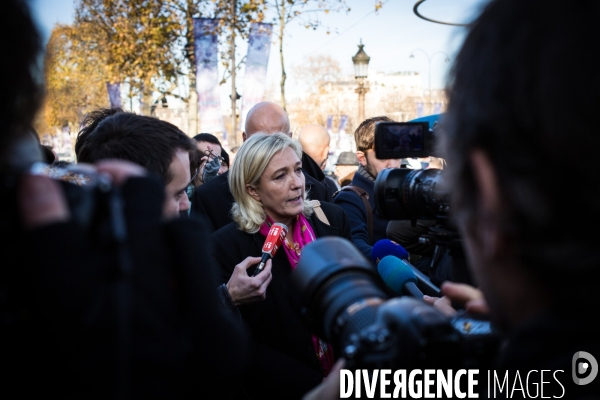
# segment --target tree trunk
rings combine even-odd
[[[150,85],[144,83],[141,88],[140,95],[140,112],[142,115],[149,116],[151,115],[151,111],[152,95],[151,91],[149,91]]]
[[[188,108],[188,120],[187,135],[192,137],[199,133],[198,108],[198,100],[196,88],[196,69],[194,49],[194,23],[193,16],[197,10],[194,0],[187,0],[187,12],[186,19],[187,31],[186,38],[187,56],[190,66],[188,74],[189,87]]]

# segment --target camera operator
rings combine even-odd
[[[492,0],[473,23],[457,58],[450,77],[448,109],[441,124],[443,157],[447,161],[445,182],[451,189],[452,211],[463,239],[467,256],[478,290],[468,286],[444,285],[443,292],[452,300],[476,300],[481,306],[478,289],[485,298],[493,322],[504,334],[504,341],[495,359],[495,369],[501,371],[562,370],[563,398],[599,398],[600,377],[586,384],[575,382],[575,359],[578,352],[586,352],[595,358],[592,365],[600,359],[600,328],[592,322],[597,311],[597,292],[600,281],[600,259],[596,234],[587,234],[600,223],[600,207],[589,189],[599,179],[595,161],[600,144],[596,121],[592,117],[600,106],[600,69],[592,62],[573,62],[573,54],[586,54],[600,42],[600,5],[595,1],[582,1],[569,8],[562,3],[538,0]],[[328,384],[339,386],[339,375],[307,395],[307,399],[324,399]],[[564,159],[581,160],[578,168],[551,167]],[[545,392],[544,396],[562,397],[560,389],[554,393]]]
[[[161,215],[165,187],[141,166],[123,161],[100,161],[91,173],[102,182],[97,186],[79,186],[28,172],[42,159],[37,144],[30,139],[29,127],[41,102],[41,88],[38,84],[40,40],[26,1],[8,0],[2,3],[4,22],[0,28],[0,51],[10,62],[0,63],[0,75],[6,80],[0,106],[0,225],[2,261],[0,271],[0,352],[3,364],[2,385],[5,397],[38,398],[42,395],[85,399],[190,398],[205,395],[211,398],[224,398],[236,380],[247,353],[244,331],[222,306],[216,292],[217,279],[212,268],[200,268],[198,260],[211,264],[207,241],[197,237],[204,227],[196,221],[187,218],[163,223]],[[92,205],[93,213],[78,214],[78,206]],[[89,224],[76,218],[79,214],[89,218]]]

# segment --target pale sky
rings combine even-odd
[[[353,70],[352,57],[357,51],[361,38],[366,52],[371,58],[368,71],[379,71],[388,73],[402,71],[418,71],[422,77],[423,88],[427,89],[429,76],[432,89],[443,88],[446,74],[462,41],[465,28],[429,22],[416,16],[412,10],[417,0],[385,0],[382,9],[375,13],[372,0],[345,0],[352,10],[348,13],[330,13],[319,16],[323,24],[331,28],[333,33],[326,35],[326,29],[308,30],[295,21],[289,24],[284,42],[284,54],[288,78],[294,65],[300,64],[310,55],[327,54],[338,60],[346,73],[351,74]],[[427,0],[420,5],[419,11],[428,18],[451,23],[465,23],[472,19],[488,0]],[[31,0],[43,35],[46,39],[55,23],[71,23],[73,18],[74,0]],[[272,43],[268,71],[267,88],[278,85],[280,74],[278,43]],[[245,53],[245,44],[239,42],[237,60],[241,59]],[[232,84],[225,84],[223,89],[229,92]],[[451,62],[444,62],[446,54]],[[408,57],[414,50],[414,58]]]

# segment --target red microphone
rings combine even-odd
[[[281,223],[274,223],[271,227],[269,231],[262,249],[262,256],[261,261],[259,265],[255,270],[253,276],[257,275],[264,269],[266,261],[274,256],[277,251],[281,245],[286,236],[288,229],[286,225]]]

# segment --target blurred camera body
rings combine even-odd
[[[111,180],[106,176],[87,169],[53,167],[40,162],[35,162],[26,169],[22,168],[4,171],[0,175],[0,183],[3,187],[0,191],[0,202],[3,206],[4,214],[1,224],[1,232],[18,232],[22,230],[22,225],[19,214],[16,192],[19,181],[24,173],[49,176],[60,184],[63,190],[73,221],[89,233],[100,234],[107,231],[110,223],[111,209],[111,204],[119,194],[113,188]]]

